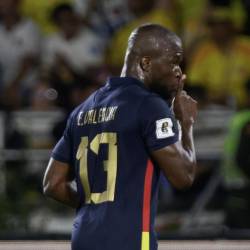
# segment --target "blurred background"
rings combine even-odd
[[[63,133],[68,113],[104,83],[108,76],[119,75],[121,69],[128,36],[133,29],[141,24],[149,22],[158,23],[176,32],[183,40],[185,55],[182,67],[188,77],[185,88],[199,103],[199,116],[194,131],[198,162],[198,172],[196,180],[192,188],[186,191],[175,190],[166,180],[162,179],[156,226],[160,239],[183,238],[250,238],[250,41],[250,0],[35,0],[0,0],[0,239],[69,239],[74,211],[44,197],[42,193],[42,179],[52,148]]]

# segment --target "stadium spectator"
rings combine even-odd
[[[71,3],[74,1],[72,0],[22,0],[21,9],[23,15],[28,17],[35,21],[39,26],[39,27],[43,33],[44,34],[48,34],[57,31],[57,28],[49,16],[49,13],[58,5],[64,3]]]
[[[215,8],[208,18],[207,22],[210,32],[209,38],[201,43],[198,48],[194,51],[193,55],[188,62],[189,66],[189,80],[191,85],[205,87],[209,102],[232,106],[234,107],[236,103],[238,107],[245,105],[247,98],[245,90],[245,85],[250,77],[250,70],[249,66],[250,62],[250,40],[247,38],[237,34],[235,26],[232,18],[230,8]]]
[[[73,10],[72,6],[68,4],[61,4],[54,9],[52,14],[52,18],[55,23],[59,28],[59,32],[55,33],[45,39],[43,54],[42,58],[44,67],[48,68],[52,68],[52,71],[63,68],[68,72],[73,72],[79,74],[84,74],[89,68],[94,67],[101,66],[103,61],[102,51],[103,47],[101,38],[96,35],[90,30],[86,27],[82,26],[80,22],[78,17]]]
[[[65,132],[53,150],[44,178],[44,190],[45,194],[77,210],[72,233],[72,249],[77,250],[83,249],[124,250],[130,249],[153,250],[157,249],[156,235],[154,231],[154,220],[158,191],[160,172],[162,172],[176,188],[185,188],[193,183],[196,170],[196,161],[192,130],[197,112],[196,102],[182,90],[185,78],[180,69],[180,63],[182,59],[182,48],[180,39],[172,32],[159,25],[149,24],[138,28],[130,36],[123,69],[120,77],[114,77],[109,79],[104,87],[98,90],[72,112],[68,120]],[[175,118],[179,120],[183,137],[179,138],[177,122]],[[75,180],[77,189],[71,184]]]
[[[129,12],[125,1],[121,0],[104,1],[92,0],[74,0],[74,8],[77,13],[79,13],[83,21],[89,25],[94,31],[102,36],[104,42],[112,36],[114,32],[130,19]]]
[[[0,62],[2,73],[2,101],[8,108],[18,108],[22,103],[23,99],[28,98],[25,95],[26,91],[30,88],[33,83],[36,76],[36,65],[40,50],[40,44],[41,38],[39,30],[35,23],[32,20],[24,18],[21,14],[20,9],[21,0],[2,0],[0,3],[0,14],[1,18],[0,29]]]
[[[126,49],[127,43],[128,38],[133,29],[140,25],[144,23],[153,23],[160,24],[173,30],[176,31],[177,27],[175,20],[176,7],[173,0],[127,0],[128,7],[133,19],[125,25],[116,31],[110,43],[109,48],[107,54],[107,63],[110,67],[110,68],[114,73],[118,73],[121,69]]]
[[[231,19],[233,20],[234,25],[238,30],[242,31],[243,26],[246,19],[246,12],[245,8],[246,4],[244,2],[245,0],[239,1],[240,0],[209,0],[208,3],[211,7],[212,9],[215,7],[229,8],[230,12]],[[246,0],[247,1],[249,1],[250,0]]]
[[[202,40],[206,33],[206,28],[203,21],[205,16],[206,16],[206,12],[210,10],[208,3],[208,0],[188,0],[190,1],[182,0],[177,0],[179,7],[178,15],[180,25],[180,29],[186,50],[186,57],[189,57],[189,51],[194,47]]]
[[[53,85],[57,90],[59,94],[59,98],[64,98],[60,103],[66,105],[68,98],[68,96],[71,86],[77,82],[82,81],[82,77],[86,75],[91,78],[90,73],[92,73],[92,77],[94,77],[98,74],[96,72],[102,67],[103,59],[103,46],[102,39],[80,22],[79,17],[74,11],[72,6],[68,4],[60,4],[52,11],[52,19],[59,28],[59,32],[53,34],[47,37],[45,41],[42,56],[42,67],[44,71],[48,73]]]
[[[72,77],[72,74],[85,74],[89,68],[97,68],[102,65],[103,59],[103,48],[102,39],[96,35],[89,29],[85,26],[82,26],[78,17],[70,4],[63,4],[57,6],[53,11],[52,18],[60,31],[46,38],[43,52],[42,61],[44,67],[54,72],[58,72],[59,75],[64,75],[66,79]]]

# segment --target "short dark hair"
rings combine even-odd
[[[52,10],[50,17],[53,22],[57,23],[59,21],[59,17],[61,13],[65,12],[69,12],[73,13],[74,11],[72,5],[67,3],[63,3],[58,5]]]

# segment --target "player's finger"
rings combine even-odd
[[[180,80],[178,89],[177,94],[178,95],[180,95],[182,93],[184,85],[184,82],[186,78],[186,74],[182,74],[182,76]]]

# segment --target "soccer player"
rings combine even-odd
[[[182,90],[185,77],[182,73],[179,65],[182,59],[182,48],[180,39],[172,32],[156,24],[146,24],[133,31],[129,39],[123,70],[120,77],[110,78],[104,86],[92,94],[87,100],[74,110],[69,118],[64,134],[53,150],[44,178],[44,190],[45,194],[61,202],[69,205],[77,209],[72,235],[72,250],[157,250],[157,244],[154,227],[159,179],[161,171],[175,187],[182,188],[190,186],[194,180],[196,161],[193,139],[192,130],[197,111],[196,102]],[[180,137],[176,120],[178,118],[182,133]],[[77,182],[77,191],[72,186],[72,180]]]

